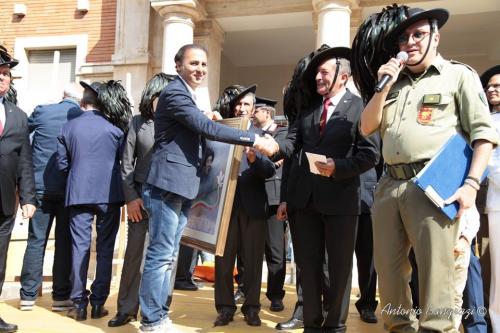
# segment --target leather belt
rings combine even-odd
[[[417,162],[413,163],[403,164],[391,165],[385,164],[385,169],[387,174],[392,178],[396,180],[408,180],[416,176],[425,166],[427,162]]]

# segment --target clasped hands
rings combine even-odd
[[[264,155],[268,156],[272,156],[279,152],[279,146],[278,144],[272,136],[268,134],[265,134],[265,136],[262,136],[256,135],[255,140],[253,147],[257,150]]]

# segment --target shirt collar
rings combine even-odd
[[[343,97],[347,91],[347,90],[344,86],[339,92],[332,97],[330,97],[331,106],[336,106],[340,101]],[[326,99],[325,96],[324,98],[323,96],[323,103]]]
[[[4,100],[4,96],[0,96],[0,104],[3,104]]]
[[[438,54],[431,64],[422,74],[418,75],[419,78],[424,76],[425,74],[431,70],[435,70],[440,74],[444,66],[446,61],[444,59],[440,54]],[[411,78],[415,77],[415,74],[412,73],[408,68],[409,67],[405,67],[402,73]]]
[[[182,77],[183,76],[178,75],[178,76],[187,88],[190,93],[195,101],[196,101],[196,97],[195,90],[192,89]]]

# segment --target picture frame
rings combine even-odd
[[[208,252],[219,256],[223,256],[236,188],[240,164],[243,153],[242,146],[207,140],[206,139],[205,152],[202,160],[200,186],[197,197],[193,200],[187,223],[181,240],[182,244]],[[249,120],[246,118],[238,117],[225,119],[218,121],[223,124],[238,129],[247,129]]]

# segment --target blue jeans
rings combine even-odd
[[[64,205],[64,197],[47,197],[37,196],[38,208],[29,223],[29,229],[28,240],[23,262],[20,283],[21,281],[20,298],[23,300],[35,300],[42,283],[43,266],[44,256],[48,238],[55,217],[56,220],[55,233],[55,248],[54,261],[52,270],[53,280],[53,289],[52,296],[54,300],[60,301],[69,299],[71,288],[70,278],[71,266],[71,240],[68,211]]]
[[[191,204],[191,200],[174,193],[160,189],[146,183],[143,187],[143,200],[145,208],[149,215],[149,244],[146,253],[139,294],[142,320],[142,325],[153,327],[160,325],[168,316],[166,302],[170,288],[172,272],[178,254],[180,239],[186,223]]]

